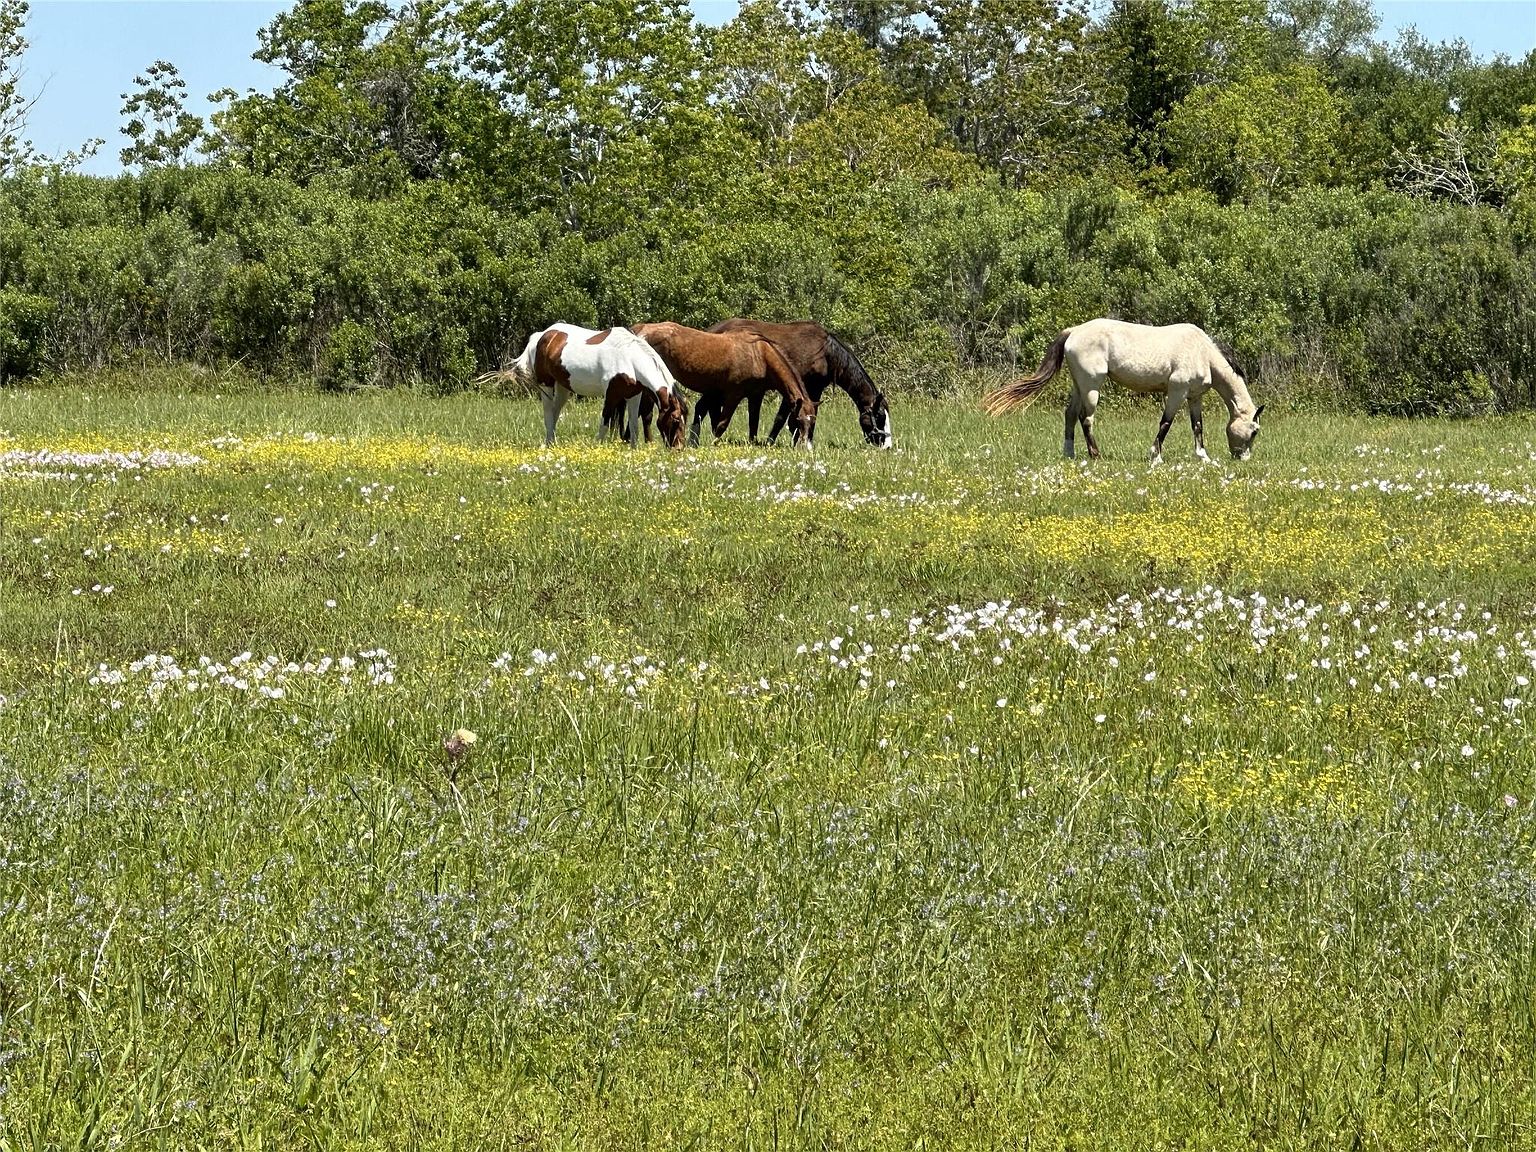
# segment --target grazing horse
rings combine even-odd
[[[1205,392],[1214,388],[1228,409],[1227,440],[1234,459],[1247,460],[1258,433],[1263,406],[1254,407],[1242,373],[1233,363],[1232,354],[1196,325],[1180,324],[1158,327],[1101,318],[1062,331],[1049,348],[1036,374],[998,389],[983,398],[983,409],[994,416],[1028,406],[1066,362],[1074,387],[1065,412],[1064,456],[1073,457],[1075,424],[1081,422],[1091,459],[1101,455],[1092,428],[1101,391],[1111,381],[1138,392],[1166,394],[1163,414],[1151,452],[1151,463],[1160,463],[1163,443],[1180,406],[1187,400],[1198,459],[1208,460],[1203,441],[1201,402]]]
[[[625,327],[597,331],[561,323],[531,335],[523,352],[514,363],[513,374],[538,384],[543,402],[546,445],[553,445],[559,414],[572,394],[605,399],[605,410],[598,437],[604,440],[615,423],[609,419],[607,404],[623,405],[631,411],[629,443],[635,445],[641,397],[651,398],[660,412],[658,423],[664,440],[672,447],[682,447],[689,412],[675,379],[653,347]]]
[[[710,412],[715,438],[722,436],[736,407],[754,388],[777,391],[792,411],[795,443],[808,446],[816,412],[799,374],[772,342],[751,332],[711,333],[670,322],[639,324],[632,329],[655,348],[674,376],[686,387],[702,394],[690,434],[690,443],[698,443],[700,424],[707,407]]]
[[[782,324],[735,318],[713,326],[712,332],[751,332],[771,340],[802,377],[808,396],[818,409],[828,385],[834,384],[848,393],[858,409],[860,425],[867,443],[886,449],[894,444],[887,400],[852,351],[821,325],[813,321]],[[756,442],[765,388],[748,394],[749,438]],[[790,404],[782,400],[768,439],[775,442],[790,414]]]

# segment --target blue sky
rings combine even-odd
[[[122,94],[132,88],[133,78],[157,58],[174,62],[188,83],[191,111],[207,113],[206,95],[223,87],[271,89],[279,80],[276,71],[251,59],[258,29],[292,4],[285,0],[34,0],[26,34],[31,45],[24,62],[29,90],[40,93],[30,121],[30,136],[38,147],[49,154],[75,147],[95,136],[106,141],[89,171],[118,171]],[[1397,30],[1412,23],[1431,41],[1465,38],[1480,56],[1503,52],[1518,58],[1536,48],[1536,0],[1375,0],[1381,22],[1378,37],[1394,40]],[[693,0],[695,11],[710,23],[726,20],[737,10],[733,0]]]

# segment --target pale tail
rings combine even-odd
[[[1045,386],[1060,369],[1063,363],[1065,346],[1071,329],[1060,333],[1048,350],[1037,372],[1032,376],[1012,382],[986,395],[982,400],[982,409],[989,415],[997,416],[1026,407],[1034,401]]]
[[[530,335],[523,351],[514,363],[513,370],[528,379],[532,379],[539,341],[544,331],[536,331]]]

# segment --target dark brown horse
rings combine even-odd
[[[689,438],[696,444],[706,407],[710,414],[713,433],[719,439],[741,401],[755,393],[760,397],[769,390],[778,392],[788,420],[793,422],[794,442],[808,444],[814,425],[815,407],[798,372],[771,340],[752,332],[711,333],[670,322],[634,325],[632,330],[654,347],[674,376],[684,386],[702,395]]]
[[[813,321],[779,324],[734,317],[712,327],[711,332],[750,332],[770,339],[801,376],[810,400],[818,407],[828,386],[834,384],[848,393],[858,409],[860,425],[867,443],[879,447],[890,447],[893,441],[888,402],[852,351],[821,325]],[[765,388],[748,394],[749,437],[756,442]],[[770,443],[780,434],[791,411],[782,401],[769,436]],[[701,400],[695,419],[701,419],[709,398]]]

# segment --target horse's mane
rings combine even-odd
[[[1246,382],[1248,378],[1248,374],[1238,362],[1235,351],[1232,346],[1223,340],[1212,337],[1212,342],[1224,358],[1231,369]]]
[[[633,348],[637,354],[658,370],[662,382],[675,391],[678,385],[665,360],[660,353],[650,342],[626,326],[616,326],[610,330],[610,338],[617,337],[616,346]],[[645,381],[638,381],[643,386],[647,386]]]
[[[825,351],[832,381],[857,400],[856,390],[867,391],[867,401],[872,402],[879,391],[869,374],[855,354],[834,335],[828,331],[826,340]]]

